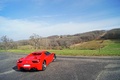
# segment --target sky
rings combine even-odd
[[[115,28],[120,28],[120,0],[0,0],[0,37],[5,36],[5,35],[14,40],[20,40],[29,39],[29,38],[31,35],[36,34],[42,37],[45,37],[55,35],[70,35],[80,33],[82,33],[95,30],[109,30]]]

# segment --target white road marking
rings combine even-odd
[[[1,73],[0,74],[1,75],[7,74],[15,72],[15,70],[11,70]]]
[[[107,64],[109,65],[105,66],[105,70],[102,70],[98,76],[97,76],[96,80],[120,80],[120,75],[119,77],[120,73],[120,64]]]
[[[120,64],[107,64],[109,65],[105,66],[105,68],[120,68]]]
[[[101,76],[104,72],[105,71],[101,71],[95,80],[99,80]]]

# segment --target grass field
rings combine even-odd
[[[48,51],[56,53],[58,55],[64,55],[79,56],[120,56],[120,40],[109,40],[101,41],[103,42],[96,40],[98,41],[93,40],[95,41],[91,41],[76,45],[75,44],[73,49],[73,46],[71,49],[57,50],[48,50]],[[20,49],[15,49],[17,50],[7,50],[7,52],[19,53],[26,54],[30,54],[28,53],[33,52],[37,50],[32,50],[28,49],[24,50]],[[0,52],[5,52],[4,50],[0,50]]]

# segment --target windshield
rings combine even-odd
[[[41,53],[39,52],[35,52],[31,54],[35,55],[41,55]]]

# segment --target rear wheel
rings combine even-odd
[[[46,62],[44,61],[42,65],[42,70],[43,72],[46,68]]]

